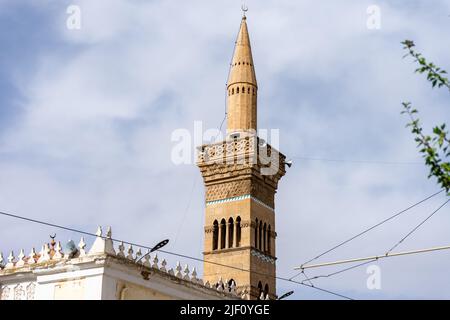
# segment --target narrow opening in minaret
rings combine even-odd
[[[259,230],[258,235],[259,233],[259,240],[258,238],[259,244],[258,249],[261,250],[262,250],[262,241],[263,237],[262,236],[263,230],[263,226],[262,221],[260,221],[259,226]]]
[[[234,228],[234,223],[233,218],[230,217],[228,221],[228,248],[232,248],[233,246]]]
[[[226,223],[225,219],[222,219],[220,225],[220,249],[224,249],[226,246],[225,247],[226,239]]]
[[[255,222],[255,226],[254,241],[254,246],[257,250],[258,246],[258,219],[256,218]]]
[[[258,300],[260,299],[262,291],[263,291],[263,287],[261,281],[259,281],[258,286]]]
[[[212,250],[217,250],[218,248],[218,233],[219,229],[217,220],[215,220],[213,224],[213,237],[212,246]]]
[[[263,230],[263,248],[262,248],[265,253],[267,250],[267,228],[266,223],[264,223]]]
[[[240,247],[241,239],[241,219],[239,215],[236,219],[236,247]]]

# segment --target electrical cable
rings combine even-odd
[[[397,247],[406,239],[412,234],[416,231],[427,221],[433,216],[450,201],[450,199],[446,201],[441,205],[427,217],[422,221],[415,227],[406,235],[399,241],[390,249],[386,252],[386,256],[387,255],[391,252]]]
[[[371,164],[392,165],[421,165],[424,163],[418,162],[407,162],[385,161],[363,160],[340,159],[321,158],[317,157],[297,156],[295,156],[291,159],[296,159],[312,161],[336,162],[349,163]]]
[[[178,253],[160,249],[155,250],[169,255],[170,255],[188,259],[191,260],[215,265],[233,269],[244,272],[249,272],[267,277],[274,278],[280,280],[298,284],[307,287],[315,289],[319,291],[325,292],[345,299],[354,300],[351,298],[343,295],[329,290],[295,281],[287,278],[281,277],[237,267],[214,262]],[[44,225],[65,230],[82,234],[95,237],[99,236],[93,233],[56,224],[34,219],[0,211],[0,215],[7,216],[13,218]],[[132,242],[114,238],[110,238],[110,240],[150,250],[154,249],[156,247],[150,247],[145,245],[139,244]],[[102,236],[101,237],[106,239],[108,237]]]
[[[321,257],[328,253],[333,251],[340,247],[361,236],[383,224],[397,217],[411,209],[426,201],[443,192],[445,190],[443,189],[417,202],[403,210],[372,226],[344,241],[327,250],[311,259],[303,263],[302,265],[304,265],[316,260]]]

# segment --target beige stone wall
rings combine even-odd
[[[170,300],[174,299],[174,298],[156,291],[151,289],[140,286],[126,282],[127,283],[119,283],[117,286],[117,290],[116,295],[119,300]]]
[[[229,133],[243,131],[257,128],[257,90],[256,86],[245,83],[236,83],[228,87],[228,101],[227,124],[227,132]]]
[[[255,250],[255,223],[256,219],[271,226],[271,230],[275,231],[275,215],[273,210],[251,198],[246,199],[214,204],[206,206],[205,223],[204,257],[206,261],[204,265],[204,280],[215,284],[221,276],[223,281],[232,279],[236,281],[238,288],[243,289],[247,289],[256,298],[258,290],[258,283],[261,282],[264,289],[266,283],[269,287],[269,292],[273,297],[276,293],[275,270],[275,265],[256,256],[252,255],[252,250]],[[241,219],[241,240],[239,248],[234,245],[231,249],[228,245],[228,231],[226,234],[226,244],[224,249],[220,249],[220,228],[219,231],[218,249],[213,250],[213,227],[214,221],[217,221],[219,225],[223,218],[227,222],[231,216],[235,222],[238,215]],[[275,237],[271,236],[270,254],[265,252],[267,256],[275,257]],[[211,262],[234,267],[240,269],[251,270],[252,273],[210,263]]]

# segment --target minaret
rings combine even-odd
[[[285,174],[285,156],[256,136],[257,122],[257,85],[246,19],[244,15],[240,26],[227,87],[228,108],[227,139],[221,142],[200,147],[197,160],[205,185],[204,274],[203,280],[215,285],[236,283],[236,290],[248,299],[276,298],[275,213],[275,195],[280,178]],[[264,171],[269,167],[275,170]]]
[[[257,129],[257,84],[249,36],[245,15],[241,22],[240,28],[236,42],[227,87],[227,133],[231,134],[239,132],[246,132]]]

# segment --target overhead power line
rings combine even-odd
[[[416,231],[427,221],[432,217],[442,208],[450,201],[450,199],[446,201],[422,221],[407,234],[400,240],[390,249],[388,250],[386,254],[388,254],[400,245],[405,240]]]
[[[160,249],[156,249],[156,251],[170,255],[191,260],[210,264],[233,269],[244,272],[252,272],[252,273],[268,277],[274,278],[279,280],[297,284],[323,292],[331,294],[338,297],[350,300],[354,300],[347,296],[319,287],[315,286],[311,284],[307,284],[297,281],[283,277],[275,276],[268,274],[237,267],[229,265],[218,263],[187,255],[169,251]],[[22,220],[43,225],[90,236],[97,237],[97,235],[93,233],[73,228],[60,225],[39,220],[21,216],[5,212],[0,211],[0,215]],[[115,238],[111,238],[112,241],[121,242],[130,245],[150,250],[155,250],[155,247],[151,247],[144,245],[136,243]],[[107,237],[102,236],[103,239]]]
[[[311,161],[335,162],[348,163],[370,164],[387,165],[423,165],[423,163],[421,162],[403,161],[388,161],[366,160],[361,160],[343,159],[339,159],[323,158],[319,157],[299,156],[294,156],[293,159],[297,159]]]
[[[344,264],[364,261],[375,260],[375,261],[381,259],[391,257],[401,256],[408,255],[423,253],[431,252],[435,251],[448,250],[450,249],[450,245],[446,245],[448,246],[443,246],[416,250],[393,253],[390,253],[379,255],[361,258],[356,258],[336,261],[316,264],[310,265],[303,265],[295,268],[295,270],[300,270],[309,269],[328,266]]]
[[[309,281],[307,282],[311,282],[311,280],[313,280],[321,278],[326,278],[334,276],[345,272],[368,264],[377,261],[376,259],[372,259],[374,260],[369,260],[353,266],[334,272],[328,274],[310,277],[308,277],[304,280],[301,282]],[[302,271],[305,275],[304,269]]]
[[[399,216],[413,208],[430,199],[443,192],[445,190],[443,189],[417,202],[403,210],[372,226],[344,241],[336,245],[320,254],[309,260],[303,263],[303,265],[312,262],[329,253],[361,236],[376,228],[389,221]]]
[[[334,276],[359,267],[376,261],[379,259],[376,257],[371,260],[368,258],[363,258],[363,260],[356,260],[359,261],[364,261],[364,262],[338,271],[323,275],[320,275],[312,277],[308,277],[303,281],[309,281],[321,278],[326,278]],[[414,228],[405,236],[393,246],[390,250],[385,253],[384,257],[388,257],[391,252],[406,239],[441,209],[450,201],[450,199],[447,200],[435,210],[428,216],[418,225]],[[305,274],[304,269],[301,269],[301,273]],[[303,268],[308,268],[308,266],[302,265]],[[353,262],[357,261],[352,260],[347,263]],[[323,266],[325,265],[317,265],[316,267]],[[423,252],[422,249],[418,254]],[[395,254],[398,255],[400,254]]]

